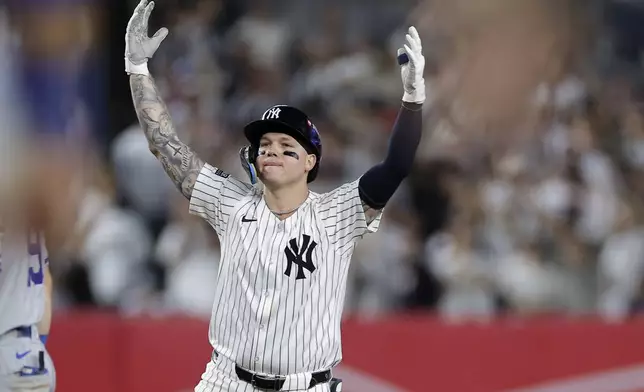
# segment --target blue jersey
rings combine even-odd
[[[0,335],[19,326],[28,326],[36,324],[42,319],[45,306],[45,269],[49,261],[43,234],[35,231],[4,231],[0,233]]]

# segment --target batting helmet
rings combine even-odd
[[[309,154],[314,154],[316,157],[316,163],[312,170],[308,172],[307,182],[309,183],[315,180],[317,175],[322,153],[322,146],[319,132],[305,113],[298,109],[287,105],[276,105],[265,111],[261,119],[252,122],[245,126],[244,133],[251,146],[251,150],[249,156],[250,162],[254,165],[258,154],[259,143],[261,138],[265,133],[274,132],[287,134],[297,140]]]

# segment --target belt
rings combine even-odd
[[[32,335],[32,327],[30,326],[22,326],[15,328],[11,331],[15,331],[17,333],[18,337],[31,337]]]
[[[259,375],[246,370],[236,365],[235,366],[235,371],[240,380],[244,381],[259,389],[270,391],[280,391],[284,384],[286,379],[284,376],[269,376]],[[331,371],[329,370],[313,373],[311,374],[311,380],[307,389],[310,389],[319,384],[325,383],[330,381],[332,377]]]

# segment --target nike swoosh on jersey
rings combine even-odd
[[[242,218],[242,222],[246,223],[247,222],[254,222],[258,220],[256,219],[247,219],[246,216],[243,216]]]
[[[27,350],[29,351],[26,351],[22,353],[16,353],[16,359],[22,359],[31,352],[31,350]]]

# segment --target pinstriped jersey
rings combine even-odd
[[[43,233],[20,231],[12,232],[0,232],[0,335],[19,326],[31,326],[41,321],[44,312],[45,302],[44,275],[46,266],[49,261]]]
[[[208,338],[218,352],[245,368],[254,372],[277,375],[285,375],[329,369],[342,360],[340,327],[349,263],[357,240],[367,233],[378,231],[380,215],[368,225],[359,194],[357,180],[324,194],[310,192],[307,199],[291,217],[281,220],[276,217],[266,205],[261,191],[232,177],[218,169],[206,164],[199,175],[190,200],[190,212],[202,217],[215,229],[221,244],[221,261]]]

